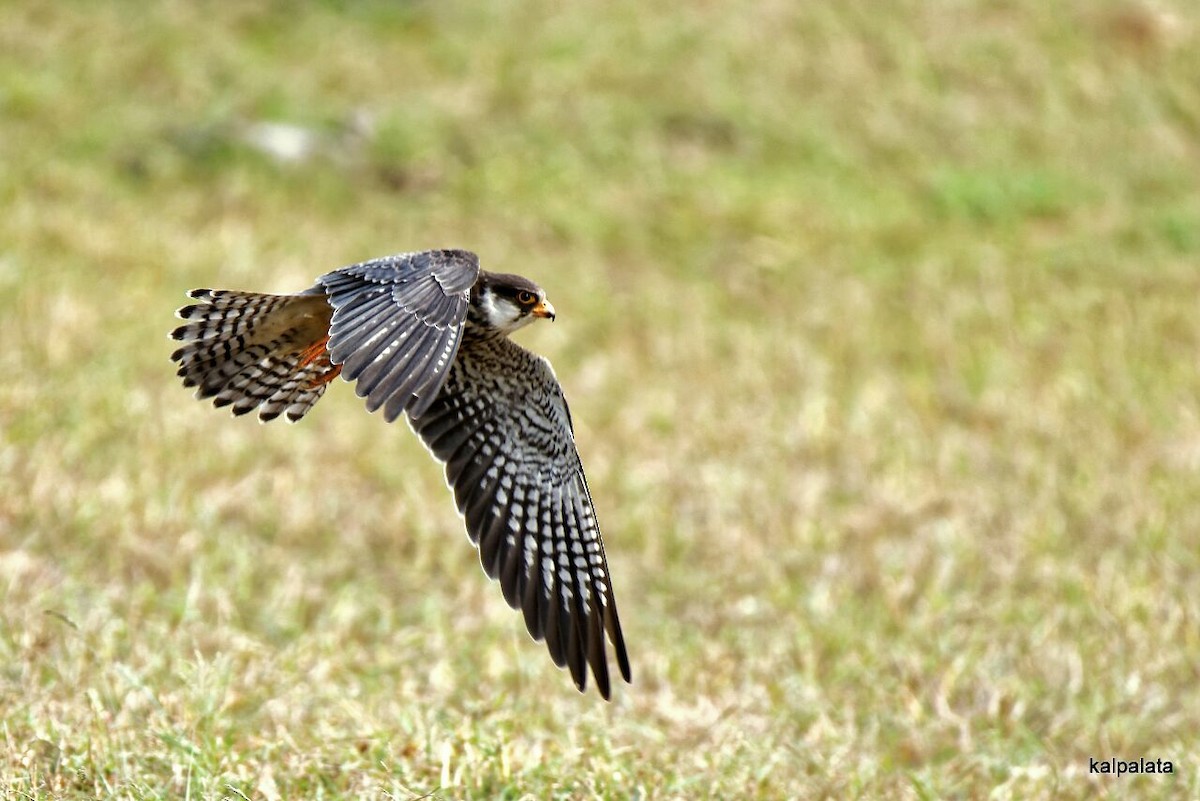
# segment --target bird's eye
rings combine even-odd
[[[520,291],[517,295],[517,299],[518,303],[524,306],[532,305],[537,301],[537,297],[534,293],[527,291]]]

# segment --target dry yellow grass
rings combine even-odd
[[[445,4],[10,4],[0,27],[0,586],[0,794],[16,798],[582,798],[1183,798],[1200,796],[1200,503],[1200,146],[1200,15],[1190,2],[856,2],[829,5],[705,3],[686,12],[628,2],[589,7],[505,3],[474,11]],[[473,248],[490,267],[524,273],[545,285],[560,317],[520,336],[554,362],[570,399],[606,539],[636,676],[609,704],[575,692],[482,575],[436,467],[406,429],[374,418],[340,385],[297,427],[232,419],[192,400],[171,375],[170,314],[194,285],[289,292],[334,266],[394,251],[441,246]],[[263,121],[298,125],[316,138],[311,157],[281,161],[255,145]],[[1173,776],[1089,776],[1089,758],[1171,759]]]

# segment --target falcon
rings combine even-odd
[[[172,331],[171,338],[185,342],[171,356],[185,387],[197,387],[196,395],[241,416],[257,409],[262,422],[282,416],[295,423],[307,414],[336,376],[352,382],[371,413],[381,409],[388,423],[403,415],[433,456],[444,464],[445,476],[487,576],[498,580],[507,604],[521,611],[530,636],[545,641],[554,663],[568,668],[579,691],[586,689],[588,667],[603,698],[611,697],[606,644],[611,644],[622,679],[631,682],[631,672],[593,503],[574,440],[572,422],[562,390],[548,361],[512,342],[508,335],[538,319],[554,320],[555,312],[541,288],[525,277],[482,270],[476,255],[462,249],[399,254],[344,267],[321,276],[311,288],[289,296],[202,288],[188,293],[197,302],[176,312],[186,323]]]

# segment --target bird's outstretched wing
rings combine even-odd
[[[343,378],[357,381],[355,390],[372,413],[382,407],[389,423],[406,410],[411,418],[419,418],[436,396],[450,370],[460,343],[472,286],[480,273],[476,254],[459,250],[436,250],[397,255],[340,268],[317,279],[334,311],[329,330],[328,349],[332,363],[342,365]]]
[[[577,688],[584,690],[588,664],[603,698],[611,696],[604,633],[613,645],[621,675],[628,683],[631,674],[596,516],[575,443],[567,405],[549,362],[502,337],[464,343],[440,394],[422,416],[409,422],[437,458],[445,464],[447,478],[488,577],[498,579],[509,606],[522,610],[529,633],[538,641],[544,638],[556,665],[569,667]]]

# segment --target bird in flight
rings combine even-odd
[[[562,390],[548,361],[510,341],[508,335],[539,318],[554,320],[555,312],[541,288],[524,277],[481,270],[476,254],[461,250],[433,250],[400,254],[344,267],[321,276],[312,288],[289,296],[202,288],[188,294],[198,302],[177,310],[185,322],[170,335],[184,344],[171,354],[186,387],[241,416],[256,409],[262,422],[284,415],[295,423],[311,409],[337,375],[351,382],[371,413],[381,409],[388,423],[403,415],[434,457],[444,464],[446,478],[487,576],[498,580],[508,605],[522,611],[527,629],[535,640],[545,640],[554,663],[568,667],[580,692],[586,688],[588,666],[603,698],[610,698],[606,634],[623,680],[632,680],[600,532]]]

